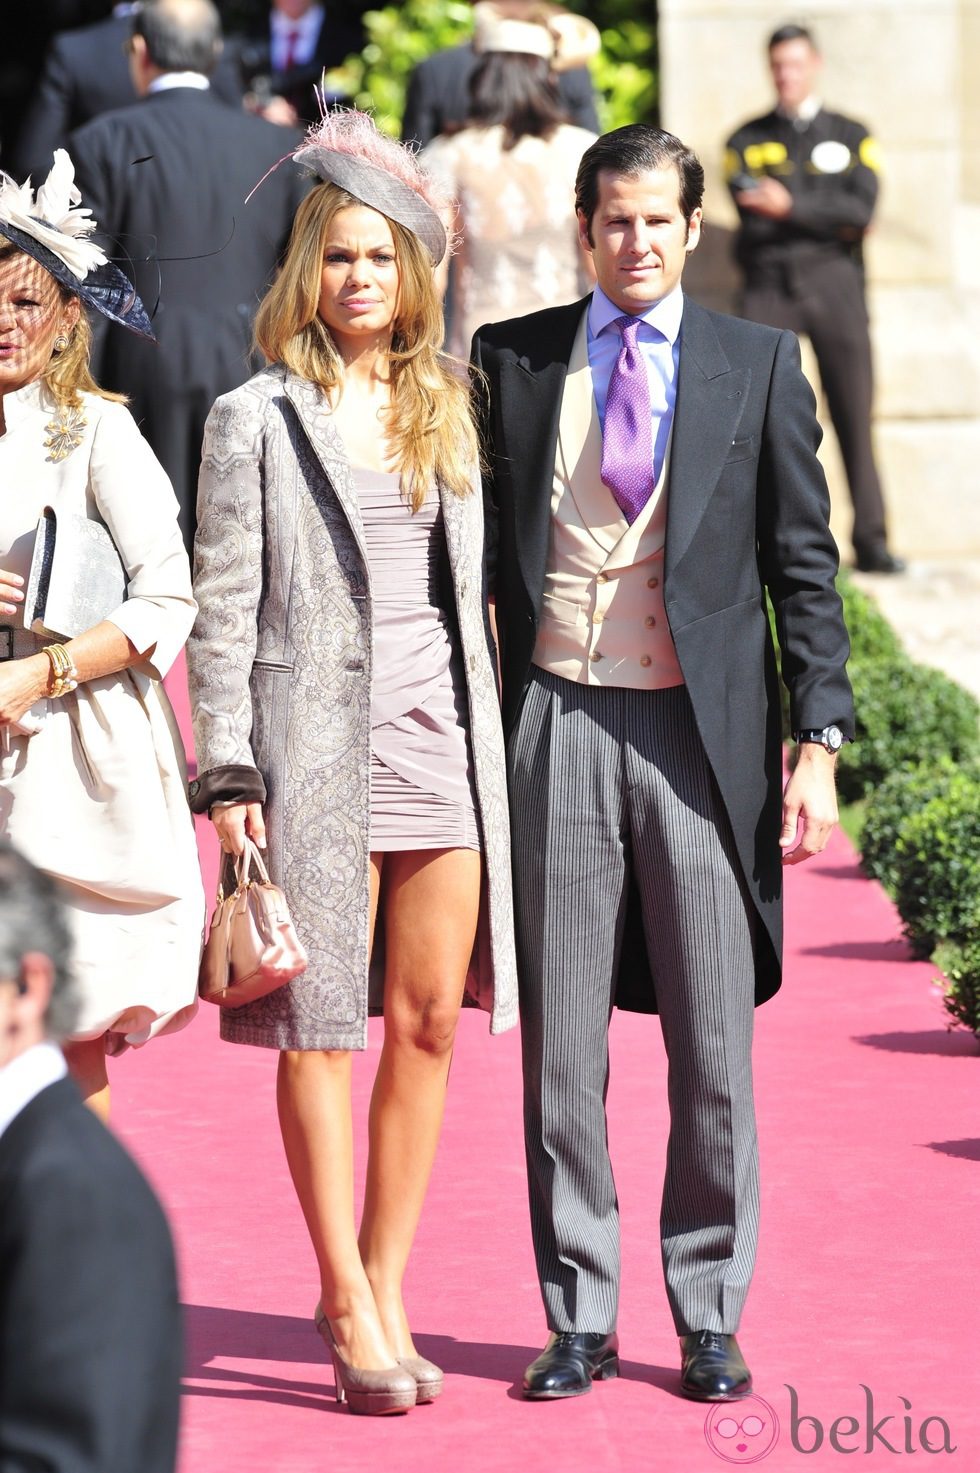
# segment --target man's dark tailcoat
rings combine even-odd
[[[839,556],[827,525],[830,501],[816,454],[820,433],[794,335],[709,311],[685,299],[669,474],[664,589],[667,616],[701,737],[731,821],[746,881],[761,920],[756,951],[756,1001],[768,999],[779,987],[782,944],[780,826],[783,770],[778,676],[766,609],[766,590],[773,604],[794,730],[837,723],[848,736],[853,732],[852,699],[845,671],[848,643],[835,582]],[[487,484],[489,526],[496,529],[494,590],[502,669],[505,731],[512,730],[528,683],[545,577],[559,413],[572,344],[587,301],[483,327],[474,339],[474,363],[485,376],[484,428],[491,459]],[[649,1012],[653,999],[638,903],[627,920],[617,991],[618,1005]]]
[[[136,103],[137,99],[124,47],[132,33],[132,23],[129,17],[110,16],[103,20],[59,33],[50,42],[37,86],[15,139],[12,163],[6,166],[19,180],[31,174],[35,187],[41,184],[52,164],[53,150],[66,145],[70,133],[104,112]],[[219,60],[210,84],[217,95],[231,104],[241,105],[242,87],[233,53],[226,50]]]

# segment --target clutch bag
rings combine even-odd
[[[72,638],[97,624],[120,605],[127,597],[127,576],[114,541],[104,524],[85,516],[45,506],[37,525],[34,552],[25,591],[23,625],[40,634]]]
[[[230,860],[223,866],[213,915],[201,962],[198,989],[200,998],[226,1008],[235,1008],[262,997],[293,979],[305,969],[308,957],[295,931],[282,890],[271,882],[263,860],[255,844],[246,837],[245,852],[233,862],[234,889],[226,895],[223,881],[231,865]]]

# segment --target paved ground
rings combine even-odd
[[[917,661],[941,669],[980,698],[980,557],[965,557],[956,560],[918,561],[910,556],[908,573],[888,577],[853,574],[855,584],[873,596],[903,641],[910,655]]]

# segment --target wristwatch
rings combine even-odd
[[[837,753],[844,743],[845,739],[841,730],[837,725],[832,724],[822,729],[803,729],[794,733],[794,739],[798,744],[807,743],[819,743],[829,752],[833,754]]]

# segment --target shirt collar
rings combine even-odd
[[[642,313],[634,315],[654,329],[673,346],[679,335],[684,302],[683,292],[679,284],[663,298],[653,303]],[[590,334],[595,338],[614,321],[625,315],[619,307],[615,306],[597,284],[594,291],[589,310],[588,325]]]
[[[271,36],[276,39],[295,33],[307,39],[318,31],[324,13],[322,5],[313,5],[301,16],[294,20],[289,18],[280,11],[273,9],[269,17]]]
[[[42,1042],[27,1049],[0,1070],[0,1138],[22,1111],[45,1089],[65,1076],[67,1069],[62,1051],[54,1043]]]
[[[203,73],[192,71],[166,72],[152,81],[147,86],[147,94],[153,94],[176,88],[191,88],[199,90],[207,90],[210,86],[209,80]]]
[[[789,121],[800,124],[810,124],[822,109],[822,100],[815,95],[810,95],[800,104],[799,108],[794,111],[784,108],[781,104],[777,104],[776,111],[777,115]]]

